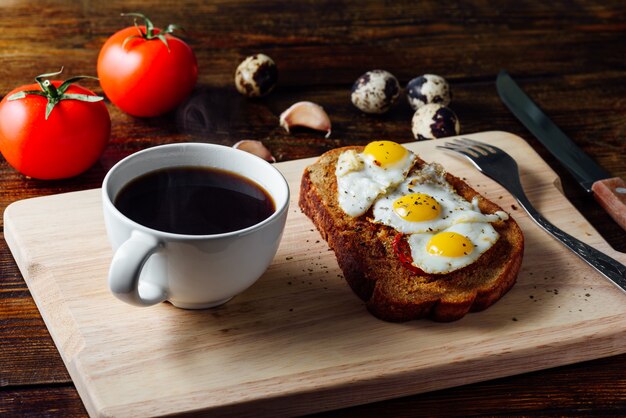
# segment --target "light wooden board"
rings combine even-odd
[[[292,201],[286,229],[274,263],[256,284],[221,308],[201,311],[184,311],[165,303],[145,309],[124,305],[108,292],[106,277],[112,254],[104,230],[99,189],[24,200],[10,205],[5,212],[5,237],[89,413],[95,416],[145,416],[205,411],[220,415],[278,416],[321,411],[444,388],[626,352],[626,295],[537,227],[502,188],[475,170],[468,162],[436,149],[437,140],[406,145],[429,161],[437,160],[511,213],[523,229],[526,239],[525,257],[517,284],[506,296],[485,312],[470,314],[458,322],[443,324],[423,320],[399,324],[387,323],[372,317],[344,281],[333,254],[297,205],[299,182],[302,171],[313,159],[276,164],[290,182]],[[519,162],[523,183],[530,199],[545,217],[575,236],[625,263],[626,255],[613,251],[558,190],[558,177],[521,138],[502,132],[488,132],[469,136],[496,145],[510,152]]]

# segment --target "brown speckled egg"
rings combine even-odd
[[[400,93],[400,86],[398,80],[390,73],[384,70],[373,70],[367,72],[358,78],[353,85],[351,95],[351,101],[357,108],[366,113],[377,114],[381,114],[387,112],[397,100]]]
[[[435,103],[445,106],[449,106],[451,99],[451,94],[449,85],[443,77],[432,74],[425,74],[410,80],[406,87],[406,92],[409,103],[414,110],[426,104]]]
[[[270,93],[276,85],[278,78],[278,72],[276,64],[271,58],[264,54],[255,54],[244,59],[237,68],[235,75],[235,84],[238,91],[242,94],[249,97],[261,97]]]
[[[455,113],[449,108],[439,104],[427,104],[417,109],[412,119],[412,131],[414,136],[417,140],[432,139],[457,135],[460,133],[460,125],[459,120]]]

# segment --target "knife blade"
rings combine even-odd
[[[578,182],[587,192],[592,193],[597,201],[622,228],[626,229],[626,183],[622,178],[612,176],[579,148],[525,93],[505,70],[501,70],[496,79],[496,87],[501,100],[518,119],[569,171]]]

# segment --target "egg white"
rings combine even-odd
[[[404,180],[415,161],[416,156],[410,151],[399,161],[394,164],[380,166],[374,163],[374,158],[367,154],[357,152],[353,150],[344,151],[339,157],[336,168],[336,173],[338,189],[338,199],[340,206],[345,213],[353,217],[361,216],[369,209],[377,198],[394,188]]]
[[[394,190],[383,196],[374,203],[373,210],[373,221],[392,227],[399,232],[409,234],[440,231],[458,223],[479,222],[493,222],[508,218],[507,213],[499,211],[494,214],[483,214],[478,207],[478,200],[470,202],[461,197],[446,180],[441,167],[434,164],[425,164],[421,170],[411,175]],[[429,220],[417,222],[408,221],[399,216],[393,209],[393,205],[396,200],[411,193],[421,193],[431,196],[439,203],[441,210],[436,218]]]
[[[459,257],[449,257],[438,255],[430,254],[427,249],[427,245],[430,240],[435,234],[430,233],[418,234],[411,234],[406,237],[408,243],[410,247],[411,255],[413,260],[412,264],[429,274],[443,274],[451,272],[467,266],[475,262],[479,257],[496,243],[500,236],[490,223],[484,223],[462,223],[456,224],[440,232],[456,232],[468,238],[474,246],[473,251],[466,255]]]

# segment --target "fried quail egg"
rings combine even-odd
[[[395,189],[377,199],[374,204],[370,221],[387,225],[405,236],[406,241],[409,246],[413,265],[430,274],[439,274],[448,273],[473,263],[498,240],[499,236],[491,224],[509,218],[506,212],[500,211],[490,214],[483,214],[479,207],[479,200],[477,196],[470,202],[460,196],[446,180],[443,168],[437,164],[424,164],[420,169],[413,172]]]
[[[371,206],[376,199],[403,182],[415,161],[416,155],[401,145],[391,141],[373,141],[367,145],[361,153],[351,150],[345,151],[339,156],[335,172],[337,180],[339,204],[343,211],[350,216],[355,217],[363,215]]]
[[[470,202],[459,196],[449,183],[445,179],[445,174],[442,168],[436,164],[425,164],[420,170],[412,174],[394,190],[379,198],[373,205],[373,221],[392,227],[397,231],[406,234],[441,231],[455,224],[474,222],[494,222],[509,217],[503,210],[492,214],[483,214],[478,207],[478,198]]]
[[[440,232],[432,234],[411,234],[406,238],[411,250],[412,264],[429,274],[445,274],[472,264],[484,253],[495,244],[499,237],[493,226],[489,223],[458,223]]]

